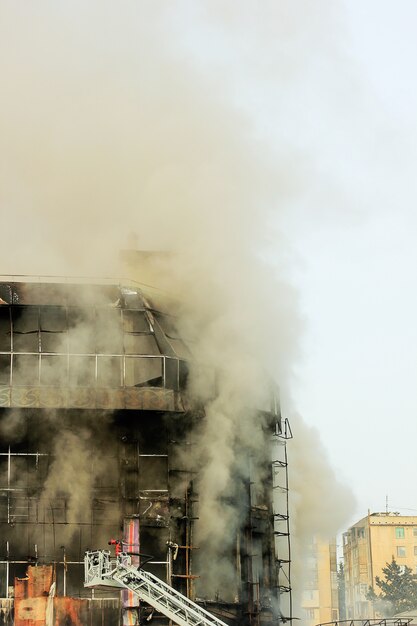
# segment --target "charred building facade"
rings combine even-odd
[[[205,592],[205,553],[195,538],[199,524],[205,524],[199,513],[198,464],[189,461],[195,429],[204,417],[204,407],[192,401],[186,389],[192,356],[176,330],[175,320],[137,285],[41,280],[36,282],[4,280],[0,285],[0,593],[3,622],[17,623],[94,624],[142,623],[146,619],[162,625],[168,620],[127,594],[84,589],[84,551],[93,548],[107,548],[109,539],[122,539],[125,549],[153,557],[144,567],[189,597],[205,603],[206,607],[229,624],[277,624],[288,607],[281,597],[290,594],[288,512],[284,504],[288,497],[285,440],[291,433],[282,423],[273,399],[262,420],[281,451],[264,471],[262,485],[255,486],[249,475],[232,497],[239,497],[242,514],[233,544],[226,546],[236,577],[229,590],[218,589],[210,598]],[[273,509],[273,490],[283,496],[281,510]],[[46,597],[53,597],[52,621],[46,619]],[[44,604],[34,600],[43,596]]]

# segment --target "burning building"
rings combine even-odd
[[[283,614],[291,618],[287,461],[285,442],[291,435],[288,423],[282,421],[273,391],[268,406],[250,408],[256,415],[253,437],[266,444],[260,457],[236,434],[235,460],[230,459],[232,489],[221,491],[215,507],[207,492],[207,481],[201,480],[202,467],[206,461],[199,445],[209,416],[204,400],[193,395],[191,379],[197,376],[193,348],[181,339],[174,315],[138,284],[114,281],[2,280],[0,291],[0,590],[3,621],[16,623],[81,624],[118,624],[122,615],[123,623],[168,622],[130,594],[84,589],[84,551],[93,548],[106,548],[110,539],[122,540],[124,549],[135,553],[138,563],[148,560],[144,567],[230,624],[272,625],[280,622]],[[216,399],[220,373],[199,367],[198,376],[205,376],[206,401]]]

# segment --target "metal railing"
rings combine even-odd
[[[110,285],[128,287],[130,286],[139,289],[143,288],[155,290],[162,293],[164,291],[152,285],[134,280],[130,278],[120,276],[108,277],[86,276],[50,275],[39,275],[11,274],[0,274],[0,283],[30,283],[41,284],[46,283],[51,284],[55,283],[89,285]]]
[[[333,622],[322,622],[321,624],[317,624],[317,626],[406,626],[413,621],[413,617],[383,617],[385,618],[349,619],[337,620]]]
[[[187,374],[187,361],[176,357],[165,355],[138,355],[53,352],[21,352],[17,353],[1,352],[2,357],[9,357],[8,365],[3,358],[2,368],[8,371],[1,384],[9,386],[35,387],[111,388],[150,386],[166,388],[177,391],[185,387],[185,381]],[[78,383],[71,382],[71,358],[84,359],[93,359],[94,361],[88,374],[93,374],[91,383],[87,382],[87,371],[83,380]],[[19,374],[19,359],[23,357],[35,357],[30,365],[30,380]],[[106,378],[101,380],[101,370],[105,368],[110,359],[114,359],[111,365],[111,380],[106,373]],[[135,377],[135,366],[139,366],[142,374]],[[58,372],[54,367],[59,364],[57,359],[61,359]],[[79,363],[75,370],[79,369]],[[63,359],[65,364],[63,369]]]

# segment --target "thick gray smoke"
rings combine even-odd
[[[253,81],[259,65],[263,79],[273,76],[285,87],[303,74],[302,44],[320,40],[321,27],[317,19],[298,22],[304,11],[313,18],[309,3],[267,3],[259,10],[251,3],[197,3],[188,14],[183,3],[139,2],[87,2],[57,3],[50,0],[24,6],[6,0],[0,6],[0,73],[2,77],[2,97],[0,101],[0,195],[2,242],[0,252],[2,271],[13,273],[115,274],[117,251],[126,245],[129,233],[136,232],[139,248],[173,250],[177,255],[159,268],[158,283],[180,299],[181,332],[190,341],[200,369],[192,372],[192,392],[200,400],[211,396],[203,368],[223,371],[215,398],[206,403],[206,419],[195,450],[205,460],[199,488],[201,512],[200,539],[207,549],[208,588],[220,587],[230,579],[230,572],[217,561],[238,523],[236,507],[223,504],[246,460],[236,458],[235,450],[245,448],[263,462],[267,449],[255,422],[259,419],[254,407],[268,404],[270,379],[278,381],[284,397],[289,397],[292,369],[297,357],[301,325],[297,312],[297,298],[286,277],[292,254],[280,224],[305,184],[284,131],[278,149],[261,140],[259,126],[233,94],[232,67],[215,72],[223,45],[226,58],[231,61],[238,52],[225,44],[236,27],[236,44],[248,62],[248,78]],[[302,520],[316,516],[315,526],[320,527],[321,498],[311,498],[311,483],[318,484],[317,468],[329,483],[328,500],[335,497],[334,511],[339,505],[330,470],[321,458],[314,439],[300,423],[295,431],[300,451],[292,465],[298,475],[295,543],[303,532]],[[50,496],[60,487],[54,480],[72,473],[69,455],[56,467],[46,488]],[[68,448],[84,459],[85,442],[63,432]],[[91,489],[87,467],[79,489]],[[73,514],[82,507],[82,496],[72,499]],[[134,278],[148,282],[146,271],[141,267]],[[201,47],[194,41],[206,20]],[[249,32],[249,48],[245,49],[245,32]],[[309,466],[305,475],[302,469],[307,458]]]
[[[262,419],[256,408],[269,410],[271,406],[272,379],[277,374],[286,385],[295,348],[295,336],[300,329],[294,306],[295,297],[290,287],[278,279],[274,270],[258,258],[254,250],[266,235],[261,219],[254,227],[250,236],[241,231],[235,241],[225,223],[211,243],[209,238],[200,253],[190,247],[175,260],[175,290],[182,298],[180,309],[180,333],[188,339],[196,362],[191,372],[190,393],[205,404],[206,418],[201,426],[193,450],[195,461],[201,469],[198,482],[199,504],[199,523],[196,530],[196,540],[204,557],[204,593],[210,596],[217,592],[228,598],[233,597],[234,565],[230,560],[230,549],[237,530],[247,513],[246,504],[237,494],[239,481],[262,480],[263,467],[270,459],[269,437],[262,429]],[[209,371],[217,372],[216,391],[213,396],[212,377],[206,376]],[[210,247],[214,243],[218,252]]]
[[[91,411],[89,415],[84,414],[82,424],[78,424],[76,416],[64,411],[54,410],[42,411],[42,418],[28,410],[13,409],[3,417],[0,424],[0,439],[7,442],[13,449],[13,444],[20,442],[29,436],[38,438],[37,449],[42,457],[46,452],[51,455],[46,463],[41,463],[42,467],[38,467],[38,459],[30,466],[25,457],[12,457],[10,484],[13,489],[27,489],[29,484],[40,490],[37,514],[40,522],[56,523],[61,525],[60,536],[68,547],[79,532],[80,525],[90,525],[92,521],[92,501],[98,481],[113,471],[113,457],[109,458],[107,451],[107,414],[97,411]],[[98,545],[105,539],[101,537],[94,537]],[[100,437],[96,436],[100,429]],[[50,439],[53,443],[49,448]]]
[[[49,469],[48,475],[43,487],[40,502],[47,515],[53,507],[59,507],[61,502],[66,501],[66,535],[62,535],[67,543],[72,540],[76,528],[75,523],[90,523],[92,493],[97,477],[103,473],[106,467],[105,458],[91,454],[91,433],[85,428],[74,432],[63,430],[55,437],[52,463]]]

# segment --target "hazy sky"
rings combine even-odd
[[[350,484],[359,502],[353,520],[365,515],[367,510],[385,510],[385,499],[388,494],[389,508],[405,514],[417,514],[417,496],[413,487],[416,473],[417,409],[417,300],[416,296],[417,270],[417,192],[416,188],[417,92],[416,74],[417,42],[413,31],[417,15],[417,5],[412,2],[345,2],[346,25],[344,48],[351,58],[351,68],[361,89],[362,103],[356,131],[347,141],[340,142],[335,165],[352,208],[341,217],[326,223],[308,223],[301,230],[299,220],[291,232],[299,257],[296,277],[307,327],[303,342],[304,352],[298,371],[298,382],[294,391],[301,411],[307,420],[316,424],[335,468]],[[348,122],[354,127],[359,95],[351,93],[352,114]],[[352,145],[365,148],[360,159],[351,158]]]
[[[275,257],[289,259],[287,273],[297,288],[304,330],[292,393],[295,404],[307,423],[316,425],[336,473],[350,485],[359,503],[350,520],[355,521],[371,510],[384,510],[386,494],[391,509],[417,514],[417,495],[413,488],[416,469],[417,415],[417,207],[417,150],[417,39],[415,35],[417,5],[414,1],[356,0],[311,2],[304,0],[223,0],[160,2],[38,2],[27,15],[25,3],[2,0],[3,35],[0,39],[0,70],[8,86],[5,110],[13,109],[20,121],[10,132],[6,115],[3,120],[6,150],[0,163],[8,191],[17,201],[2,216],[2,231],[7,233],[7,244],[27,252],[31,267],[31,249],[9,225],[22,219],[18,201],[32,202],[30,185],[22,190],[14,179],[13,159],[22,164],[23,179],[39,186],[44,175],[51,181],[49,216],[43,225],[35,211],[24,216],[34,249],[53,232],[53,224],[62,222],[65,247],[73,254],[73,241],[66,233],[66,224],[80,231],[78,217],[70,214],[79,198],[99,190],[96,200],[99,207],[114,204],[107,187],[109,176],[89,169],[96,156],[105,156],[104,172],[115,174],[116,198],[121,187],[135,211],[136,191],[143,193],[142,181],[126,190],[126,151],[143,138],[144,127],[128,125],[132,111],[147,111],[155,101],[145,95],[162,79],[168,84],[155,143],[153,127],[144,130],[157,162],[165,131],[176,125],[169,108],[179,84],[187,94],[187,76],[203,78],[195,87],[199,98],[191,99],[189,139],[205,113],[205,100],[232,103],[236,110],[235,125],[246,121],[253,141],[266,142],[282,167],[282,211]],[[193,66],[177,84],[165,63],[145,65],[151,47],[175,52],[172,68]],[[83,134],[88,138],[86,152],[67,162],[76,172],[79,160],[84,191],[67,179],[66,150]],[[45,130],[53,129],[52,160],[32,159],[32,166],[25,171],[25,146],[28,141],[42,154]],[[69,198],[60,216],[53,202],[62,175]],[[93,212],[90,227],[112,230],[113,223]],[[164,6],[166,21],[145,21],[140,15],[152,15],[155,6]],[[12,267],[22,255],[9,255],[3,238],[3,266]],[[47,84],[52,95],[44,102],[37,94]],[[32,71],[30,45],[36,44]],[[108,144],[104,138],[103,128],[109,131]],[[227,117],[224,135],[232,124]],[[146,211],[146,192],[141,210]]]

